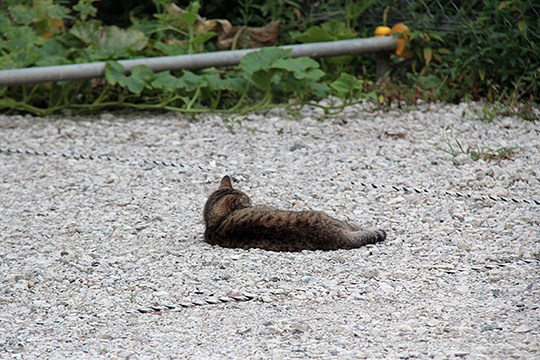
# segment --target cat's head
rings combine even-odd
[[[253,206],[252,205],[251,199],[244,193],[233,188],[231,180],[229,176],[224,176],[221,180],[218,189],[210,195],[205,205],[204,212],[204,219],[207,227],[216,225],[222,222],[228,215],[237,210]]]

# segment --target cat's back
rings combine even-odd
[[[217,231],[221,246],[247,248],[254,247],[277,251],[294,251],[324,249],[325,250],[350,247],[347,243],[350,239],[346,233],[349,229],[347,225],[321,212],[311,211],[289,211],[267,206],[255,206],[238,210],[230,214]]]
[[[289,231],[301,231],[307,228],[324,227],[332,225],[332,220],[329,216],[322,212],[314,211],[301,211],[285,210],[263,205],[259,205],[238,210],[231,214],[225,223],[229,224],[240,223],[259,228],[270,229],[281,229],[285,228]]]

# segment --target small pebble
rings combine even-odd
[[[525,325],[521,325],[514,329],[515,334],[516,333],[527,333],[533,330],[533,328],[529,326]]]

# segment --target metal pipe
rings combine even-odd
[[[105,70],[105,62],[90,63],[6,70],[0,70],[0,86],[4,86],[70,80],[78,80],[103,77]],[[118,61],[127,72],[137,65],[146,65],[155,72],[171,70],[187,69],[191,70],[215,66],[230,66],[237,65],[245,54],[260,49],[246,49],[242,50],[224,51],[189,55],[169,56],[138,59],[122,60]],[[395,50],[397,43],[396,39],[391,37],[375,37],[367,38],[283,46],[279,48],[292,49],[292,57],[310,56],[315,58],[333,56],[346,55]]]

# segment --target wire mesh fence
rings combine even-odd
[[[478,1],[442,0],[430,1],[400,0],[399,1],[381,2],[382,5],[386,2],[386,6],[370,6],[364,17],[366,22],[379,20],[379,24],[386,16],[387,24],[393,24],[399,22],[405,22],[411,26],[418,29],[427,29],[443,31],[448,31],[467,20],[472,19],[482,9],[482,2]]]
[[[320,11],[329,14],[335,14],[337,18],[347,16],[347,11],[364,8],[366,9],[358,19],[360,23],[370,26],[375,26],[385,24],[392,25],[399,22],[404,22],[414,28],[419,29],[445,31],[449,31],[466,20],[473,19],[482,9],[484,1],[478,0],[469,1],[465,0],[436,0],[432,1],[428,0],[424,1],[410,0],[360,0],[350,1],[347,7],[343,6],[344,1],[327,0],[310,3],[309,10],[312,14]]]

